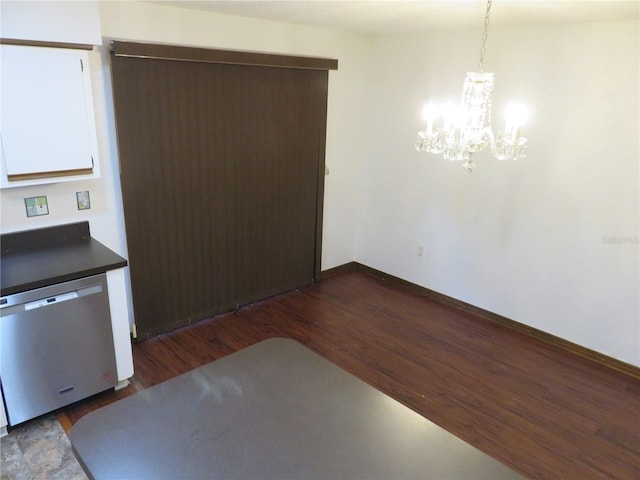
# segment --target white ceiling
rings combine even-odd
[[[485,0],[439,0],[417,1],[393,0],[284,0],[274,1],[268,0],[194,1],[190,0],[172,1],[164,0],[153,3],[247,17],[257,18],[346,31],[363,34],[378,35],[413,33],[437,29],[459,28],[482,25],[486,4]],[[624,1],[617,0],[599,1],[559,0],[494,0],[491,12],[491,25],[517,25],[634,19],[640,19],[640,0]]]

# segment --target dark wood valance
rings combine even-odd
[[[118,56],[196,62],[276,67],[321,70],[338,70],[338,60],[318,57],[307,57],[275,54],[244,51],[225,50],[202,48],[116,41],[112,41],[109,46],[113,55]]]

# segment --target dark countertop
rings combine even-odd
[[[90,237],[88,222],[79,223],[2,235],[1,240],[2,253],[0,257],[1,289],[1,297],[101,273],[126,266],[127,261],[98,241]]]

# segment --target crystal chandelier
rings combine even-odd
[[[460,161],[468,174],[477,166],[473,159],[473,154],[489,146],[493,155],[500,160],[516,159],[526,157],[527,139],[520,136],[520,128],[526,119],[527,112],[523,105],[510,103],[505,110],[506,123],[505,128],[494,135],[491,126],[491,94],[493,87],[494,74],[483,72],[483,63],[492,1],[488,0],[487,4],[484,25],[484,30],[480,52],[479,72],[467,72],[464,82],[460,106],[448,102],[440,108],[429,102],[424,108],[423,112],[426,122],[426,130],[417,133],[416,150],[438,154],[443,153],[444,158],[453,161]],[[442,117],[442,126],[437,128],[434,122]]]

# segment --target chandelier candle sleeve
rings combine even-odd
[[[504,135],[511,135],[511,142],[517,142],[519,138],[520,128],[526,121],[527,113],[526,109],[523,105],[516,103],[510,103],[505,109],[505,118],[506,122]]]
[[[438,117],[438,109],[435,105],[430,103],[426,105],[423,111],[423,115],[427,122],[427,130],[426,128],[427,135],[431,135],[433,131],[433,124],[434,120]]]
[[[454,103],[448,102],[444,104],[443,108],[444,130],[445,134],[449,132],[451,128],[451,119],[453,115],[455,108]]]

